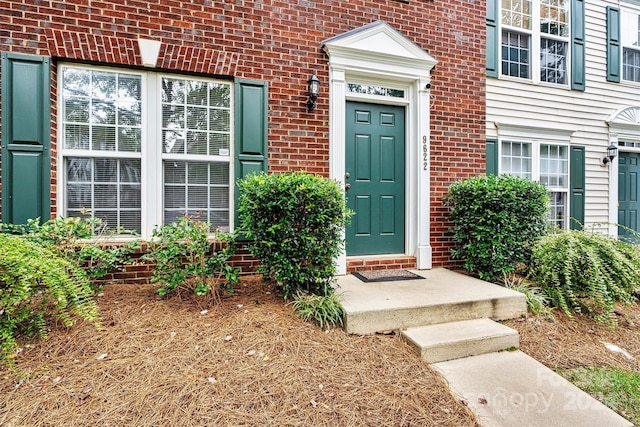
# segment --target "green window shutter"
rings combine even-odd
[[[571,58],[571,89],[575,90],[584,91],[586,86],[585,79],[585,11],[584,0],[571,0],[571,27],[572,35]]]
[[[49,220],[50,213],[50,59],[45,57],[8,53],[3,53],[1,58],[2,82],[2,217],[3,223],[26,224],[27,220],[40,217],[42,221]]]
[[[486,175],[498,175],[499,168],[498,167],[498,139],[486,139]]]
[[[268,110],[267,106],[268,98],[268,86],[266,82],[238,79],[235,83],[235,140],[234,144],[235,152],[235,178],[236,182],[249,174],[267,170],[268,150],[267,142],[268,128]],[[238,188],[236,184],[235,189],[235,224],[239,225],[237,212]]]
[[[620,9],[609,6],[607,7],[607,81],[619,83],[621,74],[621,56],[620,33]]]
[[[581,146],[570,146],[570,174],[569,178],[570,184],[570,193],[569,197],[570,213],[570,229],[581,229],[584,223],[585,201],[585,147]]]
[[[499,53],[500,51],[498,43],[499,39],[498,34],[499,5],[497,0],[487,0],[486,5],[486,75],[489,77],[498,77],[499,71],[500,57]]]

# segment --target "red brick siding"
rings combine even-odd
[[[365,258],[357,258],[347,259],[347,272],[360,271],[404,269],[416,269],[416,258],[414,257],[374,258],[367,257]]]
[[[136,41],[138,37],[163,41],[158,68],[262,80],[269,82],[269,168],[275,172],[298,168],[328,176],[328,75],[327,58],[320,48],[323,40],[378,20],[386,21],[440,61],[433,72],[431,123],[431,208],[433,260],[435,266],[450,264],[449,251],[451,244],[442,198],[453,181],[484,172],[485,87],[484,52],[485,19],[484,2],[464,0],[436,1],[414,0],[403,2],[384,0],[253,1],[233,0],[205,0],[194,2],[183,0],[148,1],[142,0],[67,0],[63,1],[35,0],[12,1],[0,0],[0,50],[50,56],[54,57],[52,80],[52,159],[52,215],[56,213],[55,193],[57,180],[56,149],[57,98],[55,61],[69,59],[135,66],[140,64]],[[305,107],[306,80],[315,71],[322,83],[317,109],[309,114]]]

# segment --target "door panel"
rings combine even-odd
[[[618,175],[618,223],[623,226],[618,228],[618,235],[636,243],[640,243],[640,239],[627,229],[638,231],[638,213],[640,209],[640,204],[638,198],[638,187],[640,175],[640,154],[636,153],[620,153],[618,160],[619,164]]]
[[[405,203],[404,193],[405,129],[404,107],[390,106],[352,102],[347,102],[346,111],[346,155],[345,159],[347,176],[344,181],[349,187],[346,192],[348,207],[356,212],[346,230],[346,249],[348,255],[404,253]]]

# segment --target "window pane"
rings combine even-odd
[[[621,35],[622,45],[626,47],[640,47],[640,15],[638,14],[623,10],[621,13]]]
[[[531,0],[502,0],[501,4],[502,12],[502,18],[501,20],[502,24],[523,29],[531,29]]]
[[[567,82],[566,64],[568,43],[560,41],[547,39],[542,38],[541,41],[541,81],[560,84],[566,84]]]
[[[163,104],[162,109],[163,113],[163,145],[165,153],[185,154],[220,155],[220,148],[228,149],[228,147],[217,147],[211,143],[209,133],[213,132],[229,136],[231,131],[230,106],[230,85],[221,83],[215,84],[204,81],[163,78]]]
[[[551,227],[558,228],[566,228],[567,210],[567,192],[550,192],[549,215],[549,223]]]
[[[65,124],[63,134],[64,140],[64,144],[65,148],[76,149],[90,149],[90,127],[87,125],[83,125]]]
[[[209,136],[209,149],[211,155],[230,155],[229,148],[230,150],[230,135],[223,133],[210,133]]]
[[[209,105],[213,107],[221,107],[230,108],[230,85],[226,84],[210,83],[210,101]]]
[[[623,79],[629,81],[640,82],[640,50],[637,50],[625,47],[623,50]]]
[[[64,68],[62,73],[63,79],[62,83],[63,127],[63,147],[74,149],[116,151],[140,151],[140,139],[142,122],[141,113],[141,77],[137,75],[113,72],[68,68]]]
[[[502,40],[502,71],[503,75],[507,75],[515,77],[526,78],[530,78],[529,68],[530,44],[530,36],[528,35],[504,30]]]
[[[569,0],[541,0],[540,7],[540,29],[541,33],[546,34],[567,37],[569,36]]]
[[[564,188],[568,188],[568,147],[556,145],[540,144],[540,182],[553,189]]]
[[[164,162],[164,221],[174,221],[186,212],[204,221],[215,219],[215,223],[212,222],[212,229],[220,227],[224,229],[229,229],[229,193],[230,171],[228,163],[205,162],[182,162],[170,160]]]
[[[530,179],[532,178],[532,167],[531,144],[511,141],[502,141],[501,169],[502,173]]]
[[[66,158],[66,216],[81,216],[100,218],[104,220],[109,228],[115,229],[122,227],[140,232],[141,214],[141,190],[140,183],[141,163],[139,159]]]

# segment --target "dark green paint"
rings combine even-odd
[[[607,6],[606,10],[607,18],[607,81],[619,83],[621,78],[621,53],[620,30],[620,9],[611,6]]]
[[[27,220],[40,217],[43,222],[50,218],[50,60],[46,57],[7,53],[2,53],[2,60],[2,194],[2,219],[4,223],[25,224]]]
[[[570,186],[569,205],[570,212],[569,225],[570,229],[581,229],[584,223],[585,201],[586,180],[585,171],[585,147],[581,146],[570,146],[570,167],[569,182]]]
[[[624,227],[618,227],[618,235],[640,244],[640,239],[627,229],[630,229],[636,232],[640,232],[638,221],[638,213],[640,210],[640,201],[638,197],[638,191],[640,175],[640,153],[620,153],[618,157],[618,223]]]
[[[346,191],[347,206],[355,212],[346,230],[346,247],[347,255],[385,254],[405,253],[405,112],[404,107],[390,106],[352,102],[346,102],[346,171],[350,176],[344,181],[352,187]]]
[[[268,165],[268,87],[267,82],[238,79],[235,83],[235,140],[234,144],[235,156],[235,169],[234,173],[236,181],[241,179],[250,174],[262,171],[266,172]],[[240,224],[237,215],[238,189],[235,185],[235,225]]]

